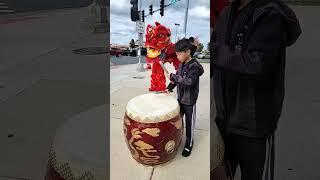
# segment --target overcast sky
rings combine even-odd
[[[128,45],[132,38],[136,40],[139,38],[136,32],[136,26],[135,22],[132,22],[130,18],[130,6],[131,8],[130,0],[110,0],[110,13],[111,27],[110,31],[111,39],[111,43],[115,44],[119,44]],[[210,0],[190,0],[188,20],[187,31],[187,37],[192,36],[199,37],[201,43],[203,43],[205,48],[207,48],[207,44],[210,40],[209,36],[210,30]],[[163,17],[160,16],[159,11],[154,13],[153,16],[149,16],[145,18],[145,24],[153,24],[157,21],[171,29],[172,35],[171,39],[173,43],[175,40],[176,28],[174,24],[179,22],[180,26],[178,28],[178,36],[183,33],[183,28],[185,12],[186,4],[186,0],[181,0],[175,4],[166,8],[165,8]],[[155,10],[159,8],[160,4],[160,0],[142,0],[142,7],[145,11],[145,15],[149,14],[149,5],[153,3],[153,9]],[[171,0],[165,0],[165,4],[169,4]]]

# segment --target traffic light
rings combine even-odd
[[[136,21],[140,20],[140,18],[138,8],[138,0],[130,0],[130,4],[132,4],[131,11],[131,19],[132,21]]]
[[[149,8],[149,14],[152,15],[153,15],[153,5],[150,5]]]
[[[164,9],[165,5],[164,4],[164,0],[161,0],[160,3],[160,15],[163,16],[164,16]]]
[[[142,21],[143,22],[144,22],[144,18],[145,12],[143,9],[142,13],[142,17],[141,15]]]
[[[130,4],[132,4],[132,7],[138,10],[138,0],[130,0]]]

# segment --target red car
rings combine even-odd
[[[114,47],[110,48],[110,55],[118,57],[121,55],[122,55],[123,52],[124,51],[118,48],[112,48]]]

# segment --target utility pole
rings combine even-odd
[[[189,1],[190,0],[187,0],[187,4],[185,14],[184,27],[184,37],[186,37],[187,22],[188,16]]]
[[[139,45],[139,51],[138,56],[139,54],[139,61],[137,66],[137,70],[138,72],[142,72],[145,71],[145,70],[142,63],[141,62],[142,57],[142,53],[143,37],[143,33],[139,32],[138,31]],[[145,19],[143,18],[142,17],[143,13],[142,12],[142,0],[140,0],[139,3],[140,19],[141,22],[143,20],[141,19]],[[140,42],[141,40],[142,42]]]

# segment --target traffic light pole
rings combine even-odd
[[[179,25],[180,27],[180,24],[176,23],[175,22],[176,29],[175,42],[176,44],[177,40],[177,31]]]
[[[175,2],[165,5],[164,4],[164,8],[168,7],[182,0],[176,0]],[[152,14],[148,13],[150,14],[143,16],[146,17],[150,16],[154,13],[160,11],[160,7],[159,9],[155,10],[152,11]]]
[[[139,54],[138,52],[139,57],[139,61],[137,66],[137,70],[138,72],[142,72],[145,71],[145,70],[142,63],[141,64],[142,54],[142,46],[143,42],[139,42]],[[141,21],[142,17],[142,0],[140,0],[139,3],[140,19]],[[143,40],[143,33],[138,33],[138,38],[139,40]]]

